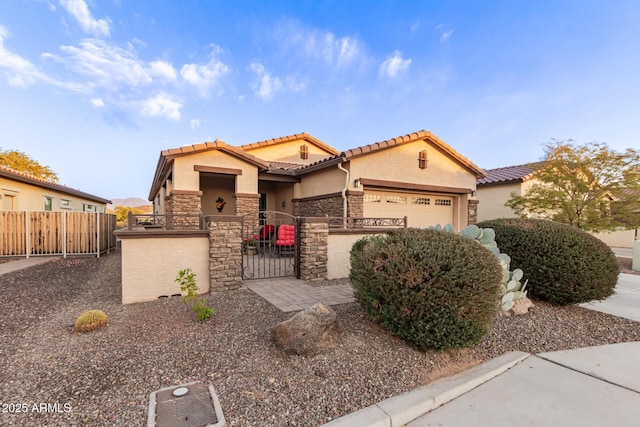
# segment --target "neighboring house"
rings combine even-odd
[[[297,216],[364,217],[393,218],[408,217],[408,226],[419,227],[451,223],[459,230],[474,222],[477,202],[472,196],[476,189],[476,180],[485,177],[484,171],[431,133],[425,130],[341,152],[306,133],[292,135],[240,146],[232,146],[220,140],[162,151],[158,162],[149,197],[156,214],[189,214],[257,216],[263,210],[278,211]]]
[[[90,194],[20,172],[4,166],[0,166],[0,211],[80,211],[106,213],[106,205],[111,201]]]
[[[477,180],[477,198],[479,203],[478,214],[478,221],[491,220],[489,219],[516,217],[514,211],[505,205],[513,192],[519,195],[525,194],[531,186],[535,184],[535,170],[543,163],[535,162],[530,164],[504,167],[493,169],[485,169],[486,176]],[[617,247],[631,248],[637,235],[637,230],[620,230],[613,232],[594,233],[594,235],[602,240],[610,246]]]

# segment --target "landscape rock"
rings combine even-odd
[[[272,339],[278,347],[288,353],[307,356],[311,356],[333,347],[340,341],[345,331],[334,310],[322,303],[317,303],[311,307],[294,315],[289,319],[273,327],[271,331]]]

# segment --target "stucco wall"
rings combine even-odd
[[[346,174],[342,171],[338,169],[337,165],[324,169],[318,172],[304,175],[300,184],[295,187],[296,189],[294,197],[297,198],[303,198],[334,193],[342,191],[346,182]],[[342,165],[345,169],[349,168],[348,164],[346,165]],[[351,177],[349,181],[354,181]]]
[[[465,167],[435,147],[423,141],[416,141],[353,159],[350,163],[350,189],[355,189],[352,184],[356,178],[363,178],[414,183],[428,185],[476,189],[476,176]],[[427,169],[420,169],[418,165],[418,157],[421,150],[427,150]]]
[[[0,202],[0,210],[4,210],[3,205],[8,208],[5,204],[5,197],[13,196],[13,210],[20,211],[45,211],[45,197],[52,197],[52,211],[83,211],[83,203],[96,206],[96,212],[106,213],[106,205],[95,201],[85,199],[53,190],[11,180],[4,178],[0,178],[0,194],[3,198]],[[62,200],[68,200],[70,204],[63,206],[62,204]]]
[[[301,139],[250,149],[245,149],[245,151],[259,158],[266,160],[288,162],[300,164],[310,164],[331,155],[331,154],[321,148],[302,139]],[[308,159],[301,159],[300,154],[300,145],[307,145],[308,149]]]
[[[601,240],[611,247],[629,248],[633,248],[635,237],[635,230],[620,230],[609,233],[605,232],[597,233],[593,233],[593,235]]]
[[[498,185],[482,187],[477,187],[477,198],[479,202],[478,207],[478,221],[489,220],[499,218],[510,218],[516,216],[511,208],[503,206],[510,197],[512,192],[516,192],[520,196],[522,187],[521,183],[512,183],[510,184]]]
[[[159,297],[164,295],[168,296],[180,293],[179,285],[174,281],[179,271],[190,267],[196,275],[197,283],[201,293],[209,292],[209,241],[207,236],[187,237],[169,237],[125,238],[121,236],[122,240],[122,303],[125,304],[155,300]]]
[[[350,268],[350,252],[354,243],[362,238],[377,234],[381,234],[380,232],[358,233],[334,233],[330,232],[328,236],[327,265],[327,279],[345,278],[349,276]]]
[[[173,168],[173,187],[177,190],[189,190],[193,191],[200,190],[200,173],[194,170],[195,165],[229,168],[242,170],[242,174],[237,176],[235,192],[240,193],[257,193],[258,173],[258,167],[240,159],[217,150],[212,150],[186,156],[182,156],[175,158]]]

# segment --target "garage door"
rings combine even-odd
[[[453,205],[453,197],[449,196],[433,194],[388,192],[365,190],[364,199],[364,217],[396,218],[408,216],[408,227],[427,227],[438,224],[444,225],[449,223],[454,224]]]

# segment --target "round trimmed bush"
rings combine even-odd
[[[480,222],[478,227],[492,227],[496,234],[496,240],[501,251],[508,253],[512,260],[511,267],[523,269],[525,278],[529,280],[528,289],[533,297],[551,302],[558,305],[566,305],[604,299],[612,294],[619,274],[616,256],[605,243],[593,236],[571,226],[555,222],[535,219],[508,218]]]
[[[477,343],[488,333],[498,312],[502,271],[497,258],[487,249],[475,241],[456,234],[433,230],[400,229],[383,236],[378,236],[362,239],[355,243],[351,251],[351,267],[350,278],[357,300],[374,321],[420,350],[468,347]]]

